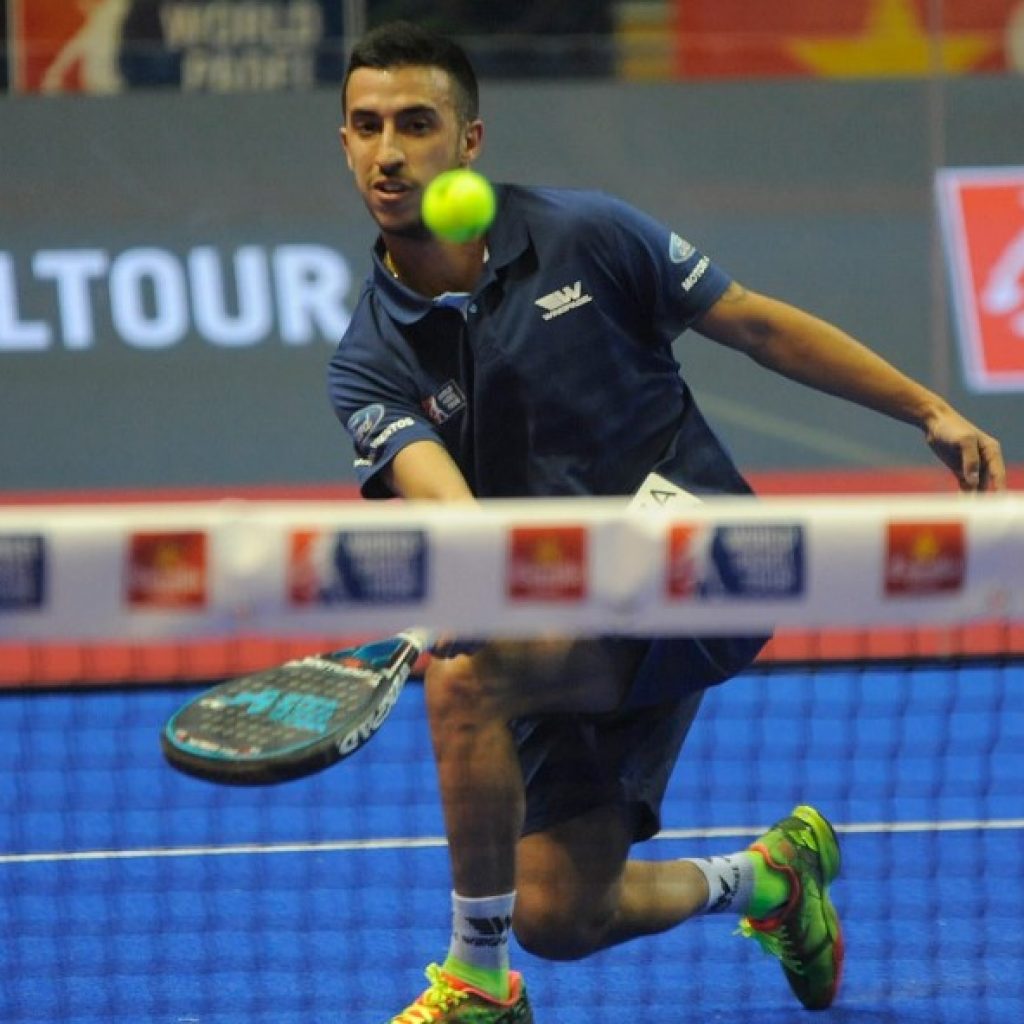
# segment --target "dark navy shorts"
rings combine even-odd
[[[620,710],[600,715],[565,714],[523,718],[512,723],[527,792],[523,835],[542,831],[601,806],[619,806],[633,823],[634,842],[650,838],[661,829],[661,804],[672,772],[705,690],[740,672],[751,663],[768,637],[726,637],[604,638],[610,658],[636,667],[633,685]]]

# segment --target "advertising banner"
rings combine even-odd
[[[724,633],[775,628],[868,627],[984,621],[995,615],[1011,621],[1023,611],[1019,576],[1024,500],[1011,494],[1003,501],[964,504],[955,493],[906,499],[895,510],[890,498],[800,500],[714,498],[681,509],[634,512],[619,499],[482,502],[472,507],[392,505],[382,510],[361,502],[229,502],[0,509],[0,641],[223,637],[242,632],[272,637],[329,635],[340,630],[383,635],[414,622],[468,636],[487,635],[498,621],[505,636],[532,635],[550,628],[553,615],[572,634]]]
[[[301,89],[339,80],[343,57],[341,4],[326,0],[41,0],[12,0],[17,90],[23,92],[106,94],[138,86],[172,86],[186,91],[223,92]]]
[[[877,77],[962,74],[1020,69],[1024,62],[1024,4],[1019,0],[947,0],[938,6],[926,0],[848,0],[842,3],[822,3],[818,0],[793,0],[783,5],[762,0],[676,0],[676,75],[687,78],[782,77],[788,76]]]
[[[7,10],[4,4],[0,2],[0,93],[7,91],[9,84],[8,72],[9,64],[9,42],[7,16]]]
[[[937,193],[961,352],[967,385],[977,392],[1024,391],[1024,166],[1012,168],[944,169],[937,174]]]

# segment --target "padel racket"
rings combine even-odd
[[[161,737],[163,752],[170,763],[182,772],[218,783],[248,785],[276,783],[312,774],[352,755],[373,737],[393,708],[420,654],[433,643],[433,633],[424,629],[410,629],[384,640],[290,661],[278,667],[223,682],[193,698],[168,720]]]

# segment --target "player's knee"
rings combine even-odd
[[[567,904],[555,894],[542,886],[518,890],[513,925],[518,943],[532,955],[551,960],[573,960],[585,957],[602,947],[612,918],[611,912],[598,905]]]

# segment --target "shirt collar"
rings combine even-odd
[[[497,184],[498,213],[487,235],[489,259],[476,290],[480,291],[497,278],[501,271],[515,261],[527,248],[530,242],[529,233],[524,220],[510,209],[512,196],[509,186]],[[373,248],[372,282],[389,316],[399,323],[410,324],[420,320],[435,308],[433,300],[419,294],[406,286],[391,273],[384,264],[384,246],[379,236]]]

